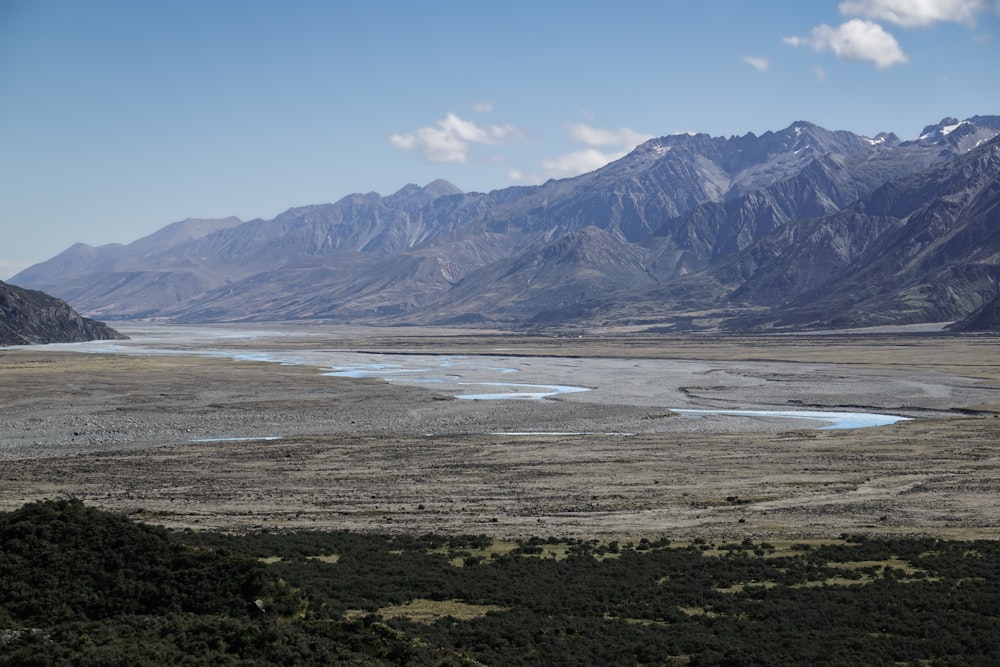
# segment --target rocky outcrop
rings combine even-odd
[[[98,340],[118,340],[128,338],[103,323],[79,316],[66,302],[39,291],[27,290],[0,281],[0,346]]]

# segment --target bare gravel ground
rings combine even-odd
[[[631,336],[547,339],[464,332],[287,328],[212,343],[236,350],[340,350],[503,357],[520,368],[519,380],[588,386],[593,390],[542,401],[468,401],[455,398],[453,388],[324,377],[313,367],[190,356],[202,343],[174,344],[174,356],[84,354],[45,347],[0,350],[0,510],[12,510],[27,501],[73,495],[91,504],[171,527],[234,530],[336,529],[620,538],[671,536],[800,538],[837,536],[842,533],[929,534],[945,537],[1000,537],[1000,339],[991,337],[861,335],[732,338]],[[809,422],[729,417],[682,418],[669,407],[753,407],[894,412],[914,419],[891,426],[839,431],[814,430]],[[515,435],[511,432],[574,433],[578,435]],[[472,369],[462,380],[480,381]]]

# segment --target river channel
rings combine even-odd
[[[677,413],[689,419],[773,420],[776,428],[848,429],[883,426],[912,418],[891,410],[857,410],[858,405],[881,407],[912,405],[931,410],[936,399],[954,399],[952,387],[929,384],[926,378],[861,369],[846,373],[840,365],[779,362],[735,362],[658,359],[553,357],[510,354],[508,349],[483,350],[483,354],[459,355],[366,352],[338,348],[328,335],[315,334],[315,345],[309,345],[310,331],[183,326],[145,326],[126,330],[131,340],[54,345],[49,348],[104,354],[154,355],[189,355],[312,367],[329,378],[373,378],[393,383],[427,387],[467,401],[541,401],[552,400],[647,406]],[[291,350],[286,342],[290,336],[298,342]]]

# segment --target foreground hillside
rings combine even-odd
[[[502,543],[485,537],[448,537],[309,532],[236,536],[168,532],[68,501],[34,503],[0,518],[0,664],[261,665],[389,664],[424,665],[761,665],[889,665],[893,664],[992,665],[999,661],[1000,542],[844,537],[838,540],[793,543],[644,540],[634,543],[526,539]]]
[[[471,664],[450,652],[423,645],[403,635],[369,621],[349,621],[314,612],[304,591],[288,584],[254,557],[200,547],[164,530],[134,524],[123,516],[103,513],[71,500],[36,503],[0,517],[0,665],[206,665]]]
[[[705,134],[665,136],[647,141],[626,156],[591,173],[530,187],[514,187],[487,193],[465,193],[445,181],[406,186],[392,195],[354,194],[333,203],[292,208],[271,220],[185,220],[130,244],[95,247],[80,244],[15,276],[19,283],[60,296],[88,314],[105,318],[157,318],[183,322],[306,320],[374,324],[483,324],[496,327],[624,326],[678,329],[800,329],[958,321],[998,296],[1000,239],[997,235],[1000,116],[977,116],[961,121],[947,117],[907,142],[888,132],[869,138],[800,121],[778,131],[725,138]]]
[[[123,339],[124,336],[102,323],[80,316],[65,302],[38,291],[26,290],[0,281],[0,346],[113,339]]]

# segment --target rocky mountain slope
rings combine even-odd
[[[101,323],[81,317],[65,302],[38,291],[27,290],[0,281],[0,346],[97,340],[122,339],[126,337]]]
[[[952,331],[967,332],[1000,331],[1000,294],[998,296],[971,312],[964,318],[949,327]]]
[[[655,324],[662,326],[691,325],[696,319],[733,329],[829,328],[953,321],[964,317],[1000,294],[1000,141],[1000,137],[966,154],[885,185],[842,210],[827,216],[790,221],[704,270],[640,289],[605,296],[579,305],[579,312],[559,311],[537,315],[541,322],[592,321]]]
[[[108,318],[156,316],[181,321],[217,321],[299,319],[392,323],[488,322],[503,326],[558,322],[650,324],[660,326],[819,326],[822,322],[913,321],[923,318],[959,319],[995,296],[989,254],[949,258],[932,252],[890,275],[869,248],[881,243],[882,255],[893,255],[892,244],[906,244],[906,222],[931,200],[958,196],[960,177],[946,174],[972,166],[952,162],[981,151],[1000,131],[1000,116],[977,116],[961,122],[948,118],[926,128],[911,142],[886,133],[871,138],[797,122],[778,132],[725,138],[703,135],[673,135],[648,141],[626,156],[594,172],[533,187],[517,187],[485,193],[466,193],[441,180],[422,187],[409,185],[392,195],[356,194],[333,203],[291,209],[271,220],[183,221],[129,245],[93,248],[79,244],[15,277],[22,284],[60,295],[88,314]],[[941,298],[926,296],[935,307],[915,307],[913,294],[880,300],[869,295],[873,286],[859,284],[851,291],[823,290],[824,300],[802,296],[849,267],[856,280],[878,280],[878,291],[927,290],[926,280],[943,281],[959,292],[947,306]],[[967,233],[989,235],[994,214],[985,199],[956,209],[960,217],[943,226],[925,223],[923,234],[943,234],[977,214],[982,220]],[[801,296],[827,313],[809,315]],[[890,199],[897,204],[877,213],[878,202]],[[690,313],[709,310],[713,316],[698,318]],[[978,267],[964,273],[966,258]],[[857,262],[875,262],[870,272]]]

